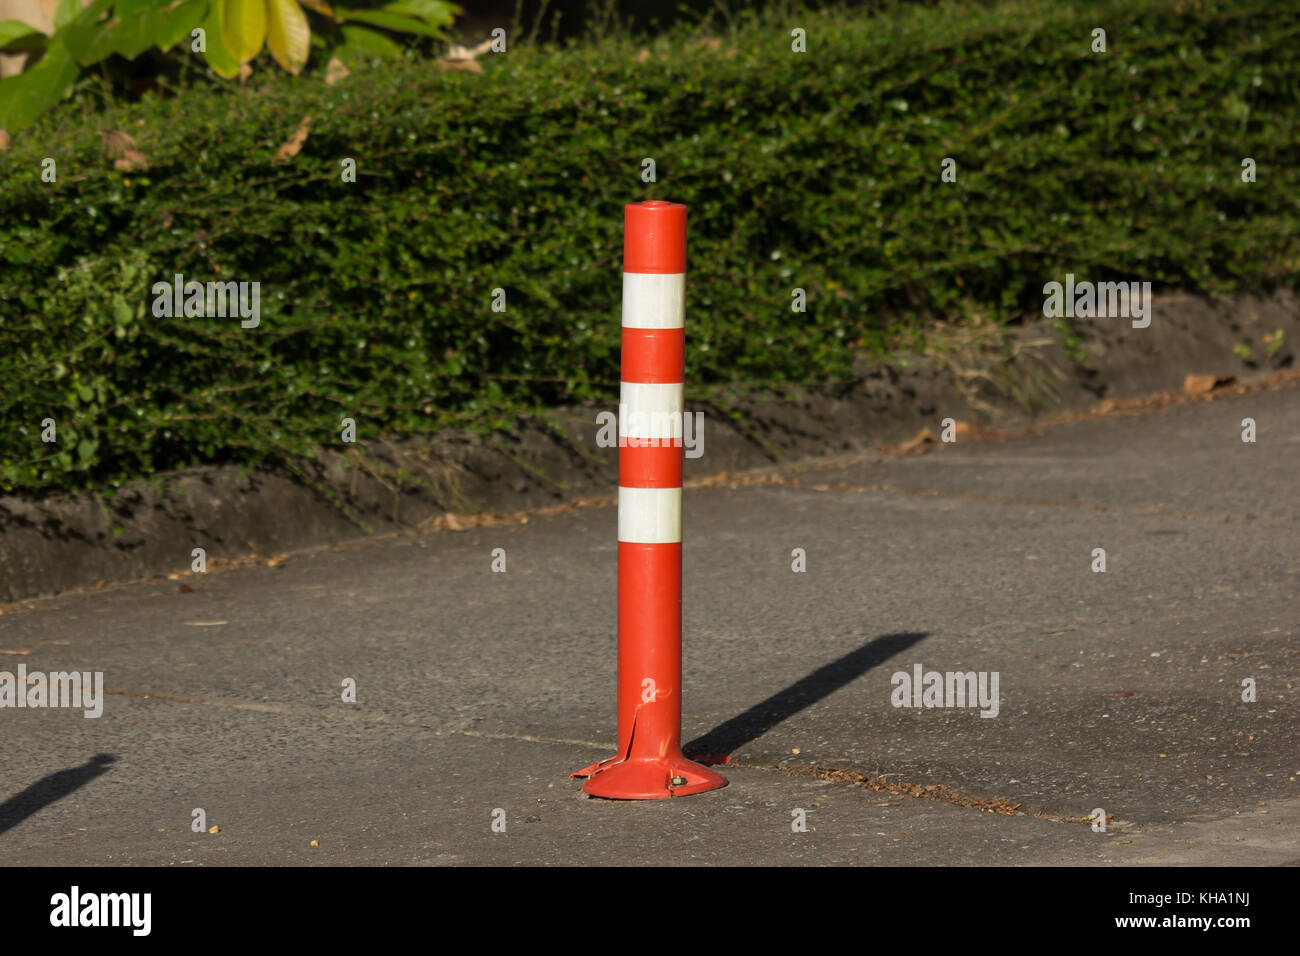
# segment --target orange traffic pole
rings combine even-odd
[[[726,786],[725,777],[687,758],[681,752],[682,631],[682,437],[684,358],[684,290],[686,255],[686,205],[660,201],[626,204],[623,278],[621,395],[619,413],[617,754],[571,775],[588,778],[582,789],[590,795],[618,799],[654,799],[691,794]]]

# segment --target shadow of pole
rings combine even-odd
[[[896,654],[914,645],[928,636],[928,632],[900,632],[874,638],[862,646],[821,667],[768,698],[686,744],[683,749],[687,756],[706,764],[724,763],[736,750],[761,736],[791,716],[823,699]]]
[[[117,758],[110,754],[97,754],[81,766],[55,772],[47,776],[0,804],[0,835],[16,826],[24,820],[75,791],[106,771]]]

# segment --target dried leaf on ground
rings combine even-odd
[[[138,148],[134,140],[129,134],[117,129],[108,129],[103,132],[102,137],[108,157],[113,160],[115,169],[126,171],[135,171],[148,169],[149,165],[147,158]]]
[[[305,116],[289,139],[281,145],[274,159],[275,163],[283,163],[299,154],[308,137],[308,128],[311,116]]]
[[[1217,376],[1213,374],[1188,374],[1185,378],[1183,386],[1184,394],[1205,394],[1219,388],[1233,384],[1236,379],[1232,376]]]
[[[328,85],[333,85],[351,75],[351,72],[339,58],[335,57],[328,61],[325,77],[325,83]]]
[[[472,48],[468,48],[454,44],[450,46],[446,55],[446,59],[455,61],[472,60],[490,50],[494,41],[489,38]]]
[[[484,72],[483,68],[477,60],[471,59],[454,60],[450,59],[441,58],[436,62],[445,70],[461,70],[479,74]]]

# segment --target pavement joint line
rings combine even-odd
[[[217,698],[200,698],[118,688],[105,688],[104,694],[147,700],[203,706],[289,716],[321,718],[402,725],[440,730],[439,725],[395,718],[382,714],[357,711],[331,711],[295,705],[221,699]],[[440,732],[449,732],[443,727]]]
[[[1047,507],[1086,509],[1104,513],[1173,518],[1184,520],[1200,520],[1212,523],[1237,524],[1280,530],[1297,530],[1297,525],[1289,523],[1266,523],[1230,515],[1199,515],[1186,511],[1177,511],[1156,507],[1134,508],[1077,501],[1065,501],[996,495],[979,492],[954,492],[941,489],[913,488],[874,484],[870,485],[850,485],[846,483],[805,485],[795,480],[763,482],[802,491],[827,492],[879,493],[965,499],[985,502]]]
[[[616,742],[607,741],[602,743],[576,739],[543,737],[533,735],[467,730],[451,730],[446,733],[483,739],[508,740],[557,745],[578,746],[599,751],[605,751],[616,746]]]
[[[614,745],[612,741],[598,742],[578,739],[545,737],[534,735],[473,730],[393,717],[384,714],[349,711],[332,711],[295,705],[221,699],[189,697],[145,691],[136,691],[120,688],[106,688],[104,694],[139,699],[231,709],[278,715],[364,722],[432,729],[436,736],[459,735],[484,739],[513,740],[538,743],[583,747],[596,750],[605,750]]]

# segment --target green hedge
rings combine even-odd
[[[1300,242],[1300,10],[1266,0],[1127,0],[1108,4],[967,5],[746,20],[705,43],[680,32],[642,44],[623,36],[564,50],[515,49],[485,59],[483,76],[412,60],[361,71],[335,86],[263,73],[245,89],[206,87],[86,114],[85,102],[66,104],[0,154],[0,487],[34,492],[111,485],[158,470],[217,460],[280,467],[338,439],[341,417],[356,418],[360,438],[426,432],[458,422],[499,427],[511,413],[571,401],[610,401],[617,393],[622,204],[660,197],[690,204],[687,379],[694,390],[835,380],[865,356],[883,355],[934,316],[1015,318],[1041,310],[1043,283],[1066,273],[1211,291],[1268,286],[1294,274]],[[178,273],[200,281],[260,281],[261,327],[241,330],[238,319],[154,318],[150,288]],[[115,171],[102,138],[112,128],[129,132],[150,163],[147,171]],[[310,134],[299,156],[277,165],[274,154],[308,115]],[[59,444],[41,444],[40,421],[57,420]],[[806,29],[809,53],[792,54],[789,30]],[[1107,29],[1108,53],[1089,52],[1092,28]],[[792,288],[807,289],[808,313],[791,314]],[[957,159],[958,182],[940,182],[942,158]],[[642,158],[655,158],[659,182],[641,183]],[[1257,160],[1258,183],[1241,182],[1240,161]],[[58,182],[41,182],[42,158],[57,160]],[[357,183],[341,182],[341,159],[357,160]],[[508,311],[492,312],[492,289],[505,288]]]

